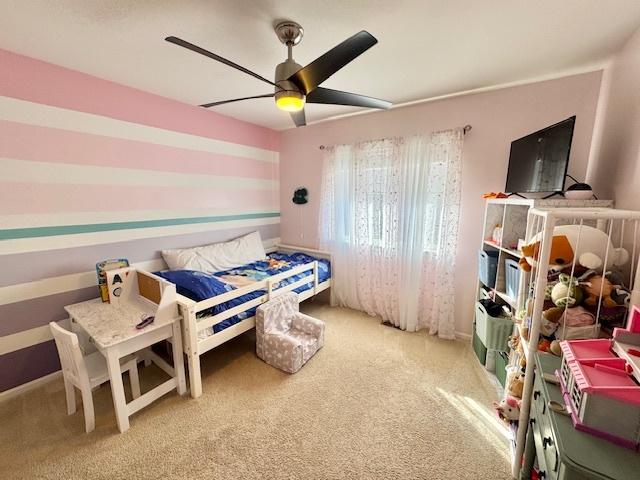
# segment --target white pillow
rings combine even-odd
[[[257,231],[227,242],[213,244],[187,249],[162,250],[162,256],[171,270],[195,270],[212,273],[230,269],[267,258],[259,232]]]

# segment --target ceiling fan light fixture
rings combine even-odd
[[[305,103],[305,95],[301,92],[290,90],[282,91],[276,93],[275,98],[277,108],[283,111],[288,112],[298,112],[304,109]]]

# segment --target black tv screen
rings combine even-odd
[[[561,122],[516,140],[512,142],[511,147],[505,192],[510,193],[562,192],[564,188],[576,116],[573,116]]]

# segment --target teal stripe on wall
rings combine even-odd
[[[145,228],[216,222],[280,217],[280,212],[267,212],[265,213],[256,213],[229,215],[185,218],[165,219],[142,221],[116,222],[97,224],[71,225],[41,227],[10,229],[0,230],[0,240],[41,237],[74,234]]]

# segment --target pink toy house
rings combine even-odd
[[[630,374],[633,368],[626,358],[619,357],[612,350],[614,342],[608,339],[582,340],[561,342],[563,357],[561,369],[558,373],[565,402],[575,427],[580,430],[596,435],[628,448],[637,449],[640,445],[640,387]],[[631,327],[623,331],[636,335],[630,328],[639,326],[640,311],[635,307],[630,316],[629,323]],[[622,335],[627,340],[637,338]],[[637,337],[640,341],[640,331]]]

